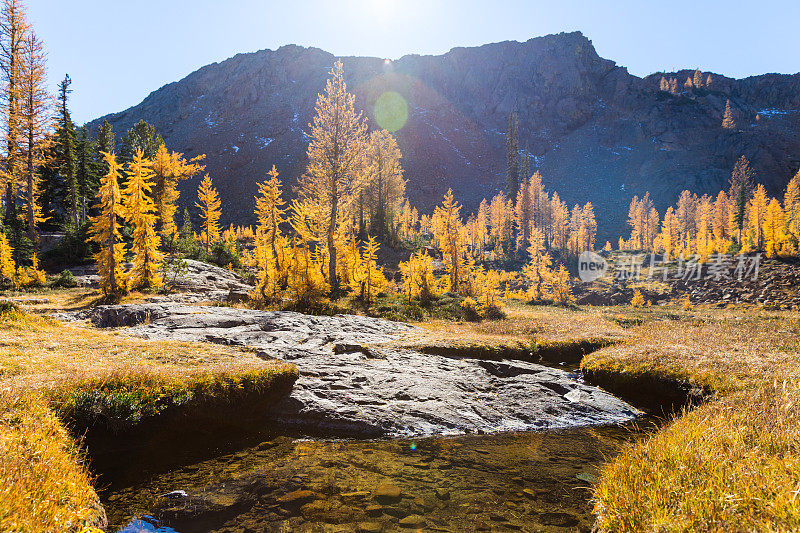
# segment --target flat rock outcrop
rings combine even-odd
[[[308,434],[375,437],[401,437],[543,429],[629,421],[638,414],[633,407],[600,389],[582,383],[571,373],[527,362],[451,358],[395,348],[391,342],[418,329],[402,323],[360,316],[311,316],[293,312],[270,312],[219,307],[185,306],[173,303],[103,306],[59,318],[89,319],[99,327],[127,327],[126,333],[144,338],[215,342],[252,348],[264,356],[286,359],[300,367],[301,375],[290,395],[275,407],[270,415],[277,422]]]

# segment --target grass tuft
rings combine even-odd
[[[91,479],[81,459],[80,451],[50,409],[43,395],[33,392],[20,394],[2,390],[0,394],[0,531],[52,531],[77,532],[105,526],[105,514],[91,485]]]

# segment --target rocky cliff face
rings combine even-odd
[[[343,57],[347,82],[375,128],[374,105],[379,96],[389,90],[400,93],[408,104],[408,122],[396,133],[403,153],[409,196],[414,204],[428,212],[451,186],[469,211],[503,187],[505,163],[504,136],[509,112],[517,111],[520,121],[520,145],[529,151],[547,186],[571,205],[591,201],[596,205],[600,240],[615,239],[625,227],[629,198],[650,191],[662,213],[685,187],[699,193],[716,193],[727,181],[734,162],[741,155],[747,156],[772,194],[777,194],[800,165],[800,76],[770,74],[738,80],[713,74],[711,87],[682,89],[690,70],[666,74],[680,80],[681,92],[675,95],[659,91],[660,73],[641,79],[598,55],[589,40],[578,32],[535,38],[523,43],[504,42],[473,48],[456,48],[441,56],[410,55],[389,63],[379,58]],[[172,148],[190,155],[208,154],[207,168],[223,196],[224,222],[250,223],[256,184],[274,163],[289,187],[304,169],[308,124],[313,117],[315,100],[336,57],[322,50],[291,45],[237,56],[208,66],[156,91],[135,107],[91,122],[92,129],[104,118],[122,132],[142,118],[156,125]],[[720,125],[726,99],[730,99],[738,121],[736,130],[723,130]],[[182,184],[185,204],[193,204],[196,182]]]

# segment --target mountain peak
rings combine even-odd
[[[579,31],[532,38],[522,43],[513,41],[455,48],[442,55],[405,55],[387,67],[379,57],[344,57],[346,80],[373,127],[377,127],[371,112],[376,98],[389,89],[400,93],[408,103],[409,120],[396,134],[401,147],[410,200],[424,212],[430,210],[451,186],[469,211],[503,187],[505,170],[504,135],[509,113],[519,114],[521,146],[530,154],[533,168],[541,171],[546,185],[571,204],[592,201],[599,212],[612,218],[599,218],[599,239],[605,240],[625,229],[625,216],[618,207],[649,190],[661,210],[685,187],[700,193],[718,191],[727,182],[733,162],[746,154],[769,189],[777,192],[796,169],[789,155],[800,152],[796,123],[800,120],[800,76],[770,75],[736,80],[712,73],[712,87],[685,89],[673,95],[659,91],[660,74],[639,78],[598,55],[590,40]],[[225,207],[224,222],[251,223],[252,201],[258,179],[275,163],[289,190],[305,166],[306,126],[312,119],[315,101],[337,56],[320,49],[293,44],[237,56],[203,68],[150,94],[137,106],[89,123],[91,129],[105,118],[121,133],[141,119],[154,123],[172,149],[191,155],[207,153],[207,169],[217,183]],[[720,130],[721,113],[728,98],[737,112],[740,129],[733,133]],[[192,207],[195,183],[182,183],[184,204]]]

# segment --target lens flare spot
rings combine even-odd
[[[417,445],[416,442],[411,442],[410,447],[411,451],[415,451],[417,449]]]
[[[375,120],[380,127],[391,132],[395,132],[401,129],[407,121],[408,117],[408,105],[403,96],[394,91],[388,91],[380,95],[375,104],[374,111]]]

